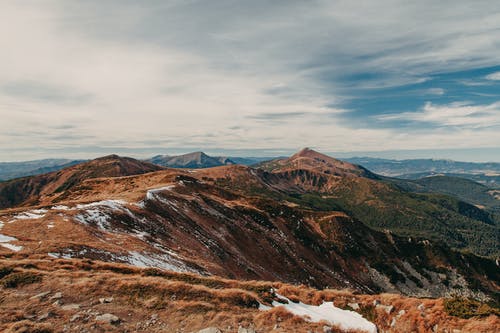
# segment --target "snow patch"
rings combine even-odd
[[[273,307],[282,306],[287,310],[293,314],[306,317],[306,319],[313,322],[326,321],[333,325],[337,326],[343,330],[358,330],[371,333],[377,333],[377,329],[376,325],[362,317],[360,314],[354,311],[345,310],[335,307],[332,302],[323,302],[321,305],[317,306],[305,304],[301,302],[295,303],[283,296],[276,294],[282,301],[287,302],[287,305],[273,300],[272,307],[261,304],[260,303],[259,310],[265,311],[269,310]]]
[[[96,207],[108,207],[112,209],[119,210],[121,210],[126,202],[122,200],[102,200],[104,201],[100,201],[84,204],[80,204],[76,205],[76,209],[80,209],[81,210]]]
[[[35,219],[39,219],[44,217],[48,210],[44,209],[34,209],[36,210],[32,210],[14,215],[11,220],[10,223],[14,222],[16,220]]]
[[[0,243],[3,243],[17,240],[17,238],[0,234]]]
[[[9,242],[18,240],[17,239],[17,238],[0,234],[0,246],[7,248],[16,252],[20,251],[24,247],[20,246],[17,246],[9,243]]]
[[[133,266],[142,267],[152,267],[164,269],[172,271],[181,272],[187,272],[192,271],[187,268],[184,264],[176,260],[165,254],[161,255],[141,253],[136,251],[130,251],[128,256],[123,259]]]
[[[71,209],[70,207],[63,205],[55,205],[57,206],[53,206],[52,205],[51,210],[61,210],[66,211]]]
[[[109,221],[110,217],[106,211],[107,210],[125,212],[130,215],[133,216],[129,209],[124,206],[127,202],[120,200],[106,200],[85,204],[77,204],[76,209],[82,210],[82,213],[75,215],[74,219],[80,223],[87,225],[91,223],[97,225],[97,227],[103,230],[110,229]]]
[[[168,185],[168,186],[152,189],[151,189],[146,192],[146,196],[144,200],[136,204],[138,206],[142,208],[145,208],[145,201],[158,201],[164,204],[169,206],[174,210],[178,212],[178,208],[179,208],[177,203],[171,200],[168,200],[160,196],[159,193],[165,191],[173,191],[171,190],[177,186],[175,185]]]
[[[0,246],[7,248],[13,251],[18,252],[22,250],[23,248],[22,246],[18,246],[8,243],[0,243]]]
[[[59,252],[49,252],[48,255],[53,258],[62,258],[66,259],[75,258],[80,258],[88,256],[95,258],[96,256],[100,256],[102,260],[110,262],[117,262],[126,263],[138,267],[153,267],[178,272],[186,272],[203,273],[187,266],[179,259],[173,257],[176,255],[169,254],[166,250],[161,253],[151,253],[132,251],[122,254],[113,253],[108,251],[97,249],[89,249],[85,248],[78,250],[74,250],[69,248],[67,249],[63,249]]]

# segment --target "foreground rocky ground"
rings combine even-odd
[[[319,290],[275,282],[229,280],[186,273],[177,273],[149,268],[138,268],[121,264],[108,263],[83,259],[57,259],[46,257],[27,257],[13,255],[0,257],[0,331],[5,332],[201,332],[207,333],[228,332],[343,332],[327,321],[311,322],[307,318],[291,314],[284,306],[273,306],[281,295],[292,301],[315,305],[332,300],[336,307],[359,312],[366,320],[375,324],[380,332],[500,332],[500,322],[495,309],[483,304],[468,313],[455,303],[441,299],[422,299],[405,297],[394,294],[364,295],[345,290]],[[450,314],[459,314],[468,320]]]

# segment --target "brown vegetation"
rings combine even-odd
[[[368,295],[355,294],[348,290],[319,290],[301,285],[293,285],[276,282],[242,281],[149,269],[143,269],[122,265],[89,260],[43,259],[10,259],[0,259],[2,272],[9,272],[0,281],[4,281],[11,276],[26,277],[45,276],[33,284],[17,284],[16,288],[0,288],[0,330],[8,332],[50,332],[49,327],[56,333],[64,328],[101,332],[124,331],[173,332],[194,332],[205,327],[216,326],[224,332],[236,332],[238,327],[253,327],[259,332],[323,332],[324,323],[312,323],[303,318],[291,314],[282,307],[276,307],[268,311],[258,311],[258,303],[268,303],[277,298],[271,289],[293,300],[311,304],[320,304],[324,301],[333,301],[336,306],[347,309],[349,304],[358,303],[360,313],[377,324],[379,328],[387,332],[429,332],[436,324],[440,331],[460,329],[464,332],[497,332],[500,328],[500,320],[494,314],[484,318],[475,317],[464,319],[448,315],[442,300],[408,298],[392,294]],[[95,318],[98,313],[110,313],[122,319],[119,323],[111,324],[96,322]],[[99,302],[99,298],[113,298],[109,303]],[[375,304],[394,307],[389,312]],[[51,298],[58,292],[62,293],[60,298]],[[79,304],[74,309],[71,304]],[[71,305],[66,310],[63,305]],[[333,327],[333,332],[341,332]]]

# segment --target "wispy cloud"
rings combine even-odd
[[[426,93],[432,95],[443,95],[445,94],[445,90],[442,88],[430,88],[426,90]]]
[[[378,120],[389,121],[401,120],[406,121],[428,123],[439,126],[448,126],[474,128],[496,127],[500,125],[500,102],[487,105],[473,105],[468,102],[456,102],[446,105],[435,105],[431,103],[426,103],[421,110],[414,112],[406,112],[398,114],[384,115],[377,116]]]
[[[490,74],[486,76],[486,79],[490,80],[499,81],[500,79],[500,70],[499,72],[495,72]]]
[[[268,1],[236,2],[227,0],[205,1],[75,1],[71,0],[19,1],[0,0],[0,118],[6,131],[0,132],[0,149],[10,149],[0,159],[11,159],[14,148],[26,155],[29,150],[74,147],[76,137],[82,147],[127,147],[141,149],[152,142],[173,146],[196,146],[201,149],[217,146],[230,149],[277,148],[290,149],[308,145],[328,151],[432,146],[431,137],[452,146],[458,137],[437,129],[415,130],[410,137],[398,126],[378,128],[375,123],[361,122],[386,111],[386,107],[398,108],[392,119],[447,125],[446,120],[436,115],[441,112],[453,114],[457,126],[467,127],[470,146],[484,145],[484,132],[472,129],[498,124],[492,119],[495,107],[486,110],[487,116],[477,113],[467,114],[467,108],[497,105],[491,100],[465,105],[453,105],[454,101],[463,99],[462,92],[436,82],[444,73],[497,66],[500,49],[500,8],[493,2],[456,1],[452,4],[433,1],[411,2],[388,0],[360,4],[352,1]],[[488,84],[474,87],[479,99],[493,92],[481,88],[495,87],[494,74],[483,73],[477,78],[464,78],[468,83],[480,80]],[[432,102],[415,112],[405,112],[423,104],[419,97]],[[360,114],[346,125],[343,115]],[[406,95],[398,90],[407,85],[412,92]],[[500,142],[498,134],[488,133],[493,142]],[[393,89],[389,95],[378,94],[382,89]]]

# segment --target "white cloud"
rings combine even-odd
[[[437,96],[443,95],[445,94],[445,90],[442,88],[431,88],[427,90],[426,93],[432,95],[439,95]]]
[[[380,120],[385,121],[401,120],[405,121],[430,123],[439,126],[451,126],[471,128],[480,128],[500,126],[500,102],[484,105],[473,105],[468,102],[457,102],[445,105],[435,105],[429,102],[427,102],[422,109],[416,112],[407,112],[398,114],[384,115],[376,117]]]
[[[410,2],[379,1],[366,3],[317,1],[312,5],[306,2],[246,2],[153,1],[148,3],[123,1],[0,1],[0,116],[2,127],[0,134],[0,149],[18,149],[29,159],[30,149],[90,146],[125,147],[144,147],[154,141],[160,146],[172,146],[243,148],[296,148],[308,145],[327,150],[370,150],[406,148],[417,144],[428,145],[427,137],[449,135],[441,132],[414,133],[411,137],[397,129],[366,129],[341,122],[339,115],[349,111],[335,106],[349,94],[340,78],[362,72],[384,73],[369,80],[360,80],[354,84],[363,88],[400,85],[428,80],[431,72],[496,65],[500,48],[499,11],[492,10],[491,3],[456,2],[451,6],[432,1]],[[457,121],[473,127],[484,126],[486,117],[476,115],[457,115]],[[471,145],[482,144],[483,132],[470,132]],[[439,95],[445,92],[436,88],[427,93]],[[11,160],[13,155],[3,155],[0,159]],[[424,111],[425,117],[432,117],[433,111]]]
[[[493,73],[492,73],[486,76],[486,79],[491,80],[500,80],[500,72],[495,72]]]

